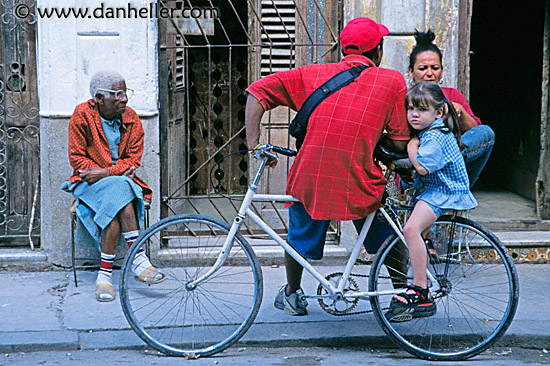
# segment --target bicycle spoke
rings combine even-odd
[[[131,258],[138,250],[134,246],[125,261],[121,282],[121,301],[125,315],[136,333],[151,346],[170,355],[181,356],[190,353],[204,356],[219,352],[237,341],[251,325],[260,307],[262,294],[261,268],[248,243],[239,234],[235,237],[225,262],[213,273],[197,282],[202,277],[211,270],[229,231],[229,226],[218,220],[199,215],[181,215],[158,222],[141,236],[140,246],[152,245],[167,248],[156,258],[151,258],[152,264],[167,276],[164,282],[154,285],[140,284],[134,280],[130,268]]]
[[[436,314],[430,317],[412,319],[407,322],[390,322],[383,316],[390,298],[381,296],[371,298],[371,304],[376,318],[390,338],[410,353],[420,357],[432,360],[461,360],[477,355],[489,347],[504,333],[514,316],[518,301],[517,274],[506,249],[494,235],[469,220],[459,217],[453,218],[443,217],[434,224],[430,231],[430,239],[436,254],[429,265],[429,269],[439,283],[436,291],[432,292],[437,308]],[[369,291],[389,290],[392,282],[386,274],[384,263],[391,259],[392,248],[399,246],[399,239],[392,237],[384,244],[374,259],[369,280]],[[403,261],[403,268],[408,268],[408,261]],[[398,271],[403,277],[406,271],[403,269]],[[497,253],[489,256],[485,257],[485,253]]]

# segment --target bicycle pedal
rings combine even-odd
[[[389,320],[391,322],[405,322],[409,321],[413,319],[412,314],[402,314],[400,315],[395,317]]]

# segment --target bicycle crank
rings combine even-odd
[[[352,299],[343,297],[336,299],[330,298],[327,290],[320,284],[317,289],[317,295],[328,297],[318,299],[319,304],[323,310],[330,314],[339,316],[344,315],[353,315],[352,311],[357,305],[360,299],[356,298]],[[359,287],[356,281],[350,277],[347,282],[342,293],[359,292]],[[333,283],[336,288],[342,279],[343,273],[339,272],[335,272],[325,277],[329,282]]]

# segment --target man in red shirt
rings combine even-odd
[[[256,146],[259,141],[261,118],[264,112],[278,106],[287,106],[297,112],[311,93],[337,73],[361,64],[369,67],[351,83],[325,99],[314,111],[310,117],[304,142],[290,170],[286,192],[301,201],[289,208],[290,220],[288,238],[289,243],[306,259],[322,259],[326,231],[331,220],[361,220],[380,207],[380,203],[386,182],[380,170],[373,162],[373,151],[383,133],[387,133],[387,144],[394,149],[403,151],[410,137],[410,129],[405,117],[404,96],[407,90],[403,75],[393,70],[379,68],[383,53],[383,37],[389,33],[386,27],[368,18],[361,17],[351,20],[342,31],[339,38],[345,56],[339,63],[310,65],[269,75],[251,84],[247,90],[249,94],[246,109],[246,126],[248,147]],[[285,252],[287,285],[282,287],[275,300],[275,306],[292,315],[307,315],[306,303],[300,300],[300,286],[303,267]]]

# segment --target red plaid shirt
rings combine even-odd
[[[347,55],[340,63],[311,65],[269,75],[251,84],[247,91],[256,97],[266,110],[279,106],[287,106],[297,111],[312,92],[338,72],[362,64],[369,66],[355,81],[327,98],[315,109],[309,120],[306,137],[289,173],[286,192],[301,201],[313,219],[344,220],[359,219],[365,217],[379,207],[386,182],[379,168],[373,162],[373,151],[385,129],[390,138],[396,140],[409,140],[410,128],[406,120],[404,97],[407,91],[403,76],[396,71],[377,67],[367,58],[360,55]]]
[[[110,148],[103,132],[98,108],[93,100],[81,104],[76,107],[69,123],[69,157],[70,163],[74,170],[72,176],[67,180],[74,182],[80,179],[78,170],[89,168],[107,168],[111,175],[121,175],[128,169],[133,166],[137,168],[141,166],[141,159],[143,152],[143,146],[144,132],[138,116],[131,108],[127,107],[125,111],[121,116],[122,121],[119,148],[119,160],[113,166]],[[152,190],[143,180],[135,175],[134,180],[143,190],[144,197],[150,199],[152,195]]]

